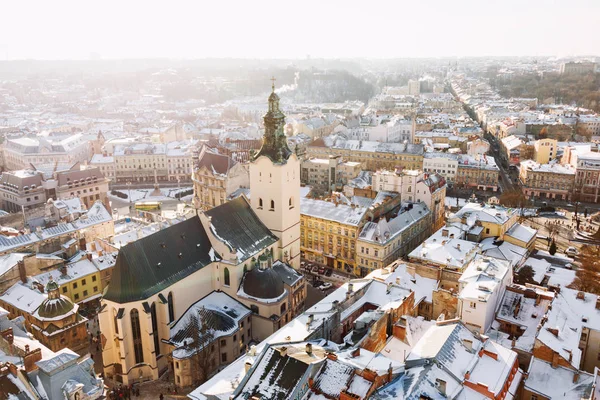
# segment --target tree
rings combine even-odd
[[[184,347],[187,353],[191,355],[191,372],[194,385],[198,385],[207,380],[213,366],[212,361],[214,357],[213,351],[214,349],[212,343],[214,340],[214,334],[206,322],[209,320],[209,312],[203,307],[196,313],[192,314],[186,326],[185,331],[188,335],[188,339],[184,340]]]
[[[514,282],[521,285],[530,284],[538,284],[534,279],[535,273],[532,267],[528,265],[525,265],[516,272],[514,276]]]
[[[576,278],[572,284],[568,287],[578,290],[595,294],[600,295],[600,246],[591,244],[593,245],[583,245],[580,250],[578,260],[581,264],[581,267],[576,270]]]
[[[516,189],[517,190],[512,190],[504,192],[500,195],[499,200],[500,204],[506,207],[521,208],[525,207],[527,200],[524,195],[520,190]]]
[[[552,256],[553,255],[556,253],[557,249],[556,243],[553,239],[552,241],[549,248],[549,252]]]

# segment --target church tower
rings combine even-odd
[[[262,146],[258,152],[254,155],[250,164],[250,188],[251,206],[258,217],[279,239],[278,248],[273,258],[287,262],[298,270],[300,263],[300,162],[296,154],[292,152],[288,146],[284,131],[285,117],[279,107],[279,98],[275,91],[275,86],[273,82],[271,94],[268,101],[268,110],[264,117],[264,133]]]

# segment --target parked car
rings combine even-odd
[[[332,275],[333,271],[331,268],[328,268],[327,270],[326,268],[325,275],[329,277]]]
[[[577,249],[574,247],[570,246],[565,250],[565,254],[572,257],[576,256],[578,253]]]
[[[325,283],[324,283],[318,288],[323,291],[324,291],[331,288],[333,285],[331,283],[327,282]]]

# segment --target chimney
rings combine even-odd
[[[307,354],[311,355],[312,353],[312,344],[310,343],[306,343],[305,350]]]
[[[573,383],[576,384],[578,383],[580,375],[578,371],[574,374],[573,379]]]
[[[24,263],[24,259],[20,260],[17,264],[18,266],[19,276],[21,280],[22,283],[27,283],[27,276],[26,269]]]
[[[457,243],[456,245],[456,249],[460,251],[460,243]]]
[[[314,320],[314,314],[309,314],[308,317],[307,324],[310,325]]]
[[[600,309],[600,297],[598,297],[596,301],[596,309]]]
[[[400,285],[401,281],[401,278],[399,277],[397,277],[395,281],[396,283],[396,285]]]
[[[470,351],[472,351],[473,347],[473,340],[463,339],[463,345]]]
[[[360,355],[360,348],[361,347],[357,348],[353,351],[352,350],[351,356],[354,357],[359,357]]]
[[[246,361],[245,364],[245,373],[247,374],[251,367],[252,367],[252,363],[250,361]]]
[[[10,345],[12,345],[14,341],[14,337],[12,327],[10,327],[0,332],[0,336]]]
[[[585,293],[583,291],[579,291],[576,296],[577,299],[581,300],[585,300]]]
[[[388,295],[391,291],[391,289],[393,284],[394,283],[390,282],[387,284],[387,288],[386,292]]]
[[[29,352],[29,346],[26,346],[26,353],[23,357],[23,362],[25,370],[28,373],[38,369],[36,362],[41,361],[42,357],[41,349],[39,348]]]
[[[92,261],[92,255],[91,253],[87,253],[86,256],[89,261]]]
[[[465,380],[469,380],[470,378],[470,371],[467,371],[465,374],[464,378]]]
[[[353,283],[349,282],[351,283],[348,283],[348,293],[352,293],[353,291]]]
[[[287,347],[282,347],[280,348],[279,349],[279,353],[281,357],[285,357],[287,354]]]
[[[442,395],[446,395],[446,381],[443,380],[438,378],[437,380],[436,378],[436,386],[438,390]]]
[[[449,230],[447,229],[443,229],[442,232],[442,237],[448,237],[449,234]]]

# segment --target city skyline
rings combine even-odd
[[[536,0],[523,3],[513,0],[503,2],[501,7],[481,4],[472,0],[417,2],[377,1],[368,5],[335,1],[320,3],[313,1],[303,2],[302,6],[284,7],[273,1],[199,4],[187,1],[177,1],[166,7],[155,1],[103,2],[100,8],[69,0],[49,3],[39,1],[7,3],[0,7],[4,16],[9,16],[0,29],[0,60],[39,59],[55,60],[100,58],[105,59],[166,58],[186,59],[207,58],[304,58],[308,56],[322,58],[398,58],[490,56],[591,56],[600,54],[600,42],[593,30],[600,22],[600,3],[586,0],[544,2]]]

